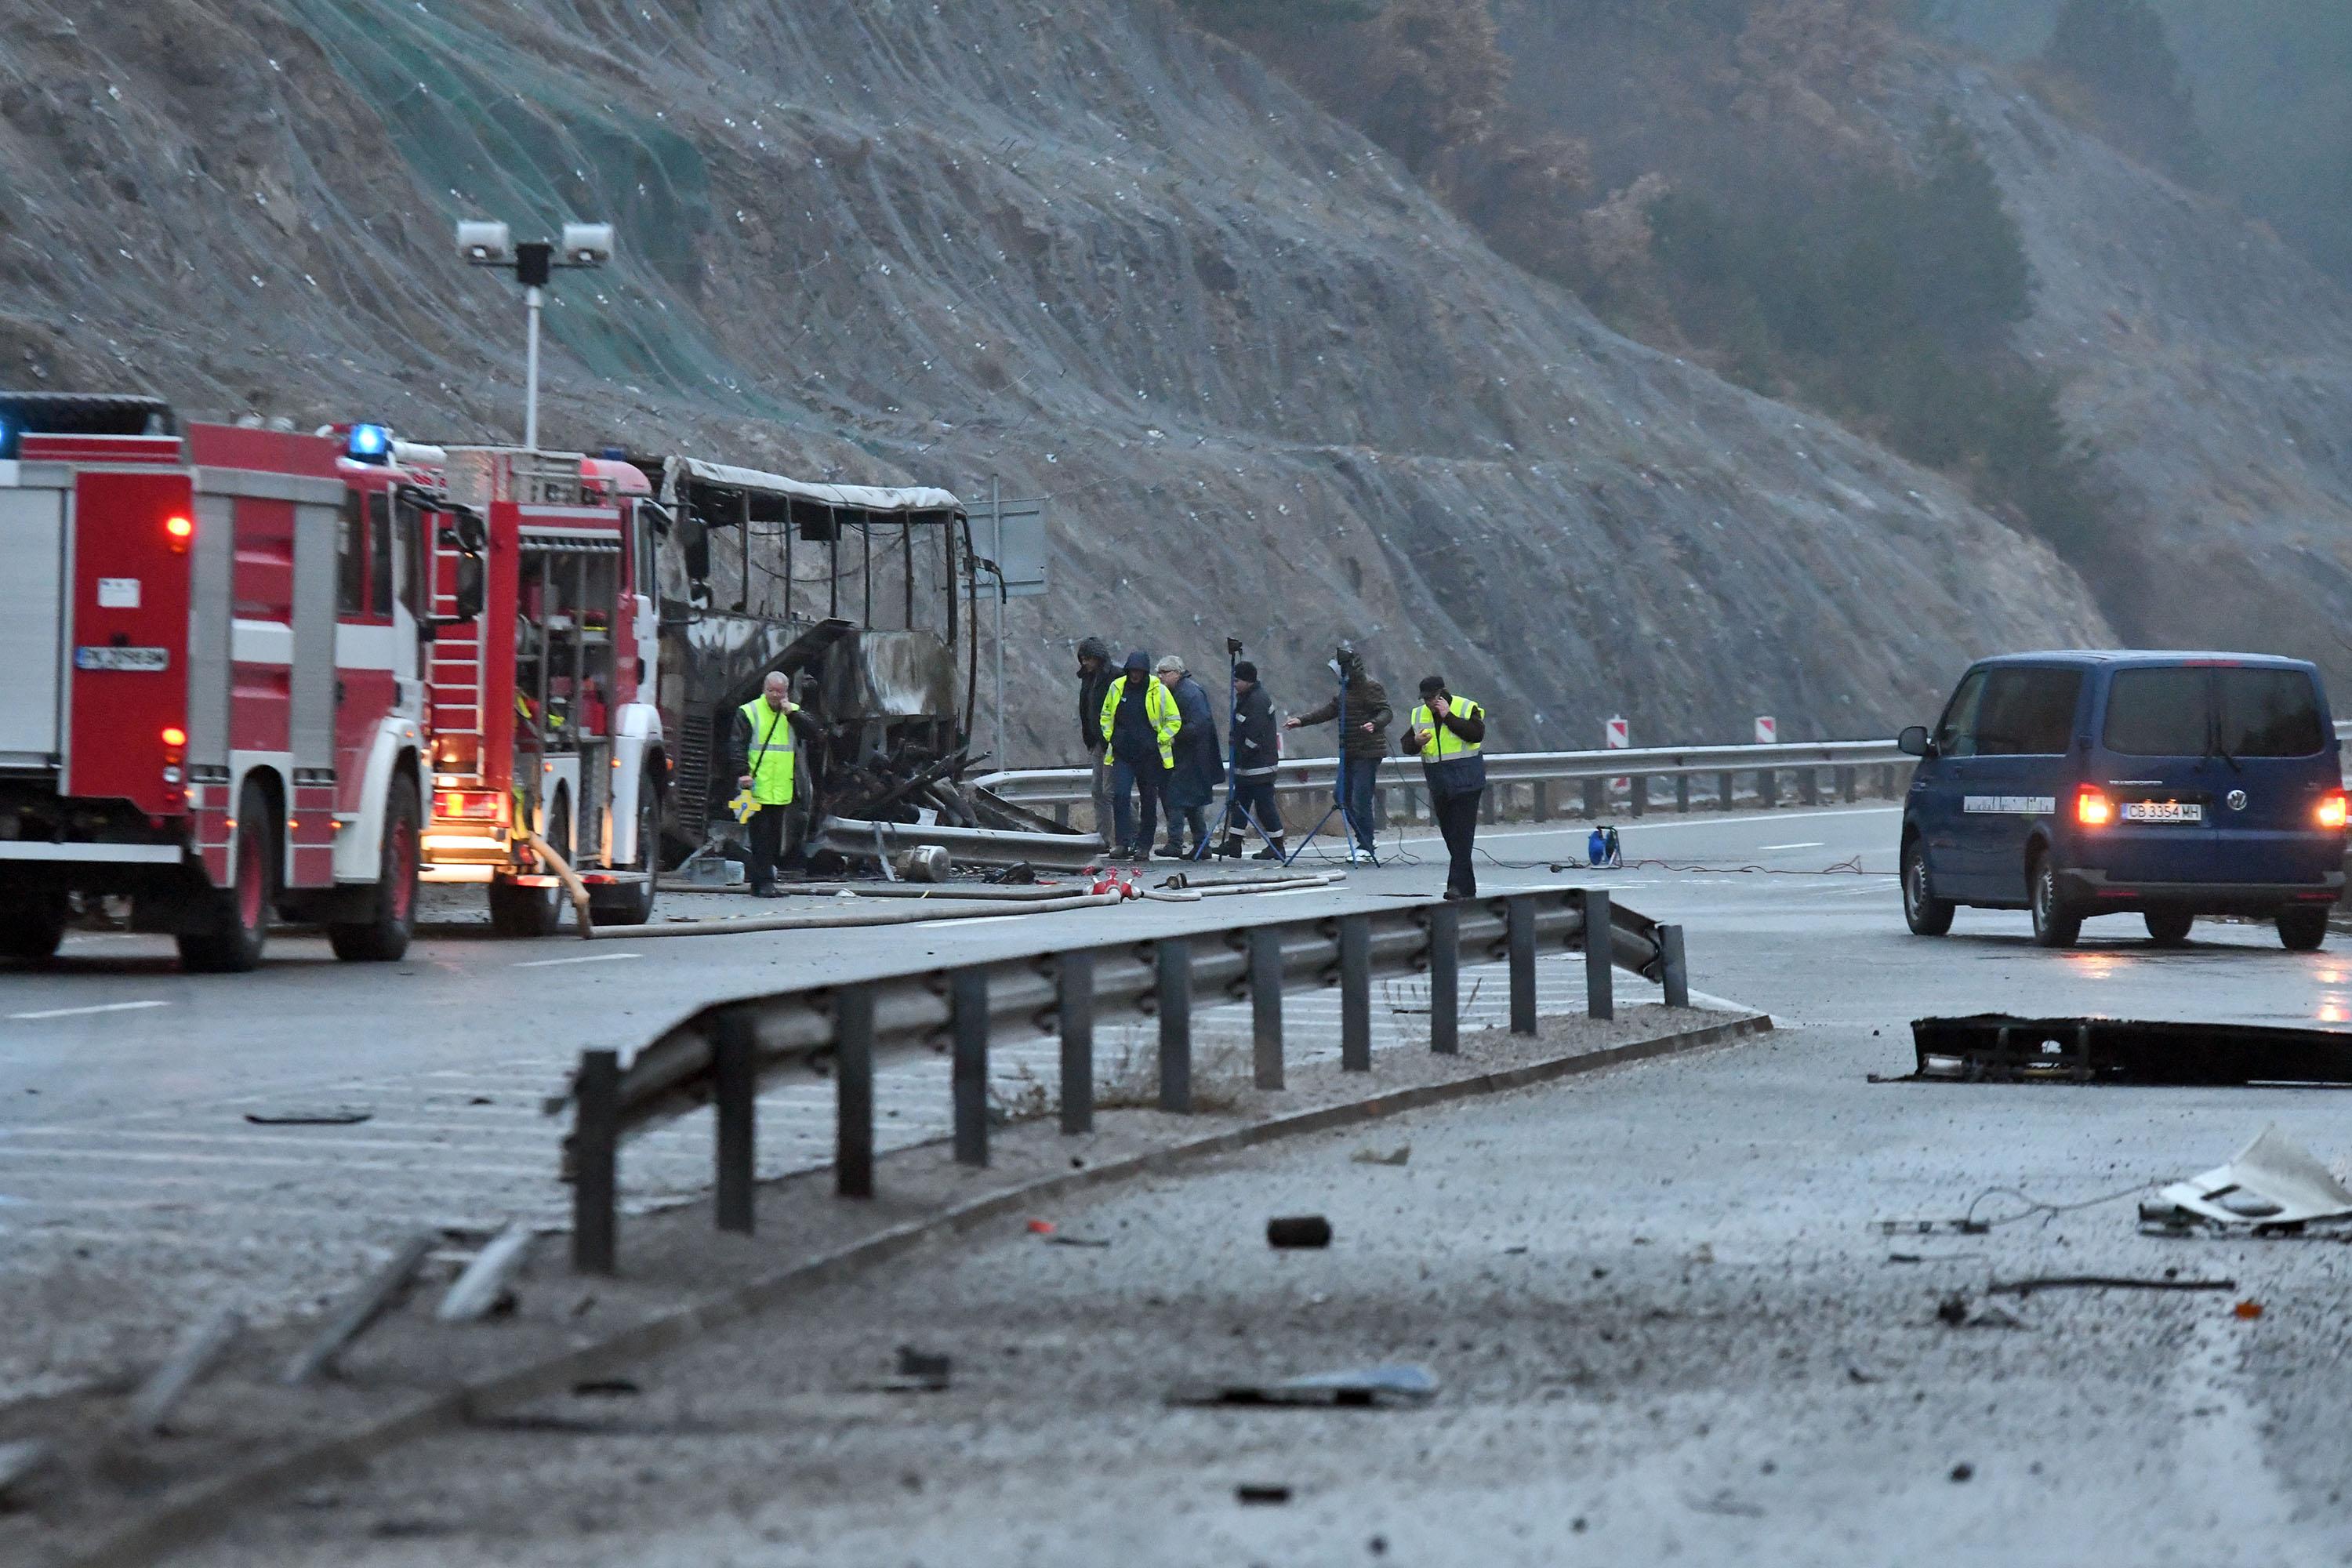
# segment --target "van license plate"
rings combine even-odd
[[[75,650],[75,668],[85,671],[113,671],[163,672],[170,667],[168,648],[146,647],[80,646]]]
[[[2202,805],[2197,803],[2140,801],[2124,803],[2122,808],[2123,820],[2156,823],[2198,823],[2202,821]]]

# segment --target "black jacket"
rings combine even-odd
[[[1235,706],[1233,724],[1236,774],[1251,776],[1271,773],[1279,760],[1278,732],[1271,703],[1263,685],[1255,681],[1247,691],[1241,693]]]
[[[1106,658],[1091,674],[1081,673],[1078,683],[1077,717],[1083,753],[1090,755],[1102,750],[1104,743],[1100,731],[1101,712],[1111,684],[1121,671],[1112,668]]]

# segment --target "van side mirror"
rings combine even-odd
[[[1927,728],[1920,725],[1912,725],[1904,729],[1897,737],[1896,744],[1903,753],[1926,759],[1933,754],[1933,749]]]
[[[485,563],[479,555],[464,555],[457,560],[453,597],[456,613],[453,620],[462,623],[478,620],[483,610],[486,599]]]

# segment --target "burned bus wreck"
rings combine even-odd
[[[827,820],[1056,834],[1054,826],[966,785],[979,635],[967,610],[975,574],[964,506],[945,489],[825,485],[683,457],[633,460],[648,479],[659,515],[660,705],[666,731],[677,738],[662,825],[666,863],[740,858],[743,832],[727,805],[737,787],[727,752],[733,712],[758,695],[769,671],[785,672],[816,733],[801,750],[798,793],[788,820],[787,862],[799,860]],[[842,858],[833,849],[817,857],[822,869]]]

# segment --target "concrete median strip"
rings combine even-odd
[[[642,1303],[643,1317],[586,1340],[577,1321],[530,1321],[541,1338],[510,1365],[484,1364],[488,1339],[422,1341],[419,1332],[486,1336],[519,1331],[502,1327],[440,1329],[421,1313],[402,1327],[420,1354],[439,1343],[449,1364],[481,1368],[447,1386],[361,1418],[339,1434],[312,1440],[231,1473],[190,1483],[184,1491],[62,1560],[89,1568],[122,1568],[152,1563],[230,1524],[243,1512],[312,1482],[348,1472],[404,1444],[490,1419],[498,1412],[638,1364],[807,1291],[998,1220],[1019,1219],[1089,1189],[1275,1142],[1613,1068],[1729,1044],[1770,1030],[1770,1018],[1754,1013],[1704,1022],[1662,1009],[1660,1022],[1692,1025],[1644,1037],[1632,1018],[1615,1026],[1559,1019],[1558,1026],[1605,1042],[1559,1055],[1558,1039],[1516,1041],[1499,1030],[1485,1039],[1498,1061],[1481,1071],[1470,1057],[1420,1057],[1394,1070],[1430,1080],[1366,1085],[1360,1076],[1329,1080],[1332,1101],[1264,1114],[1269,1096],[1241,1100],[1240,1121],[1202,1129],[1198,1120],[1133,1110],[1116,1131],[1081,1147],[1059,1137],[1050,1118],[1021,1122],[1003,1135],[1003,1168],[991,1173],[955,1173],[941,1144],[924,1144],[887,1157],[881,1173],[902,1195],[928,1185],[940,1201],[925,1215],[877,1226],[769,1268],[755,1278],[680,1300],[676,1292],[690,1275],[671,1260],[612,1289],[673,1292]],[[840,1226],[872,1211],[843,1207],[824,1182],[802,1187]],[[1014,1160],[1016,1135],[1034,1144]],[[389,1392],[397,1381],[367,1380]]]

